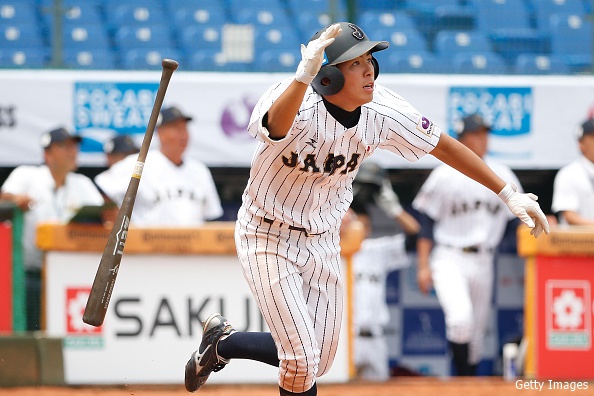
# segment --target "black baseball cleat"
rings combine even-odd
[[[224,317],[217,313],[208,317],[203,326],[203,334],[201,343],[198,350],[194,352],[185,367],[185,387],[188,392],[195,392],[206,382],[211,372],[218,372],[230,361],[219,356],[217,352],[217,347],[221,338],[225,337],[235,332],[235,330]]]

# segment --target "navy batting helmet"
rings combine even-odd
[[[322,95],[333,95],[341,91],[344,85],[344,77],[342,73],[336,66],[337,64],[354,59],[368,52],[374,52],[386,49],[390,44],[386,41],[371,41],[366,35],[363,30],[353,23],[345,22],[339,22],[342,31],[335,39],[325,50],[325,57],[321,69],[313,80],[311,84],[315,91]],[[374,78],[377,78],[379,71],[379,65],[376,59],[372,57],[372,61],[374,65]],[[310,41],[319,37],[327,28],[323,28],[312,37]]]

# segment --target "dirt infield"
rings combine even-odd
[[[462,379],[442,379],[431,377],[418,377],[414,378],[396,378],[384,383],[379,384],[355,381],[347,384],[320,384],[318,388],[318,396],[502,396],[565,395],[594,396],[594,383],[563,382],[535,381],[522,380],[517,384],[513,382],[506,382],[498,378],[487,377]],[[181,386],[143,386],[95,387],[32,387],[0,389],[0,396],[75,396],[172,396],[191,395]],[[264,386],[248,385],[207,385],[196,394],[200,396],[278,396],[277,387],[269,385]],[[576,388],[581,383],[581,389]],[[542,383],[542,389],[538,388]],[[564,387],[568,389],[558,389]]]

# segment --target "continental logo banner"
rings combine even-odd
[[[534,238],[530,233],[529,228],[523,226],[518,228],[518,254],[525,257],[537,255],[560,256],[594,256],[594,227],[586,226],[559,226],[552,228],[549,235],[542,234],[539,238]]]
[[[131,227],[128,232],[124,251],[126,253],[157,253],[190,254],[236,254],[234,239],[234,222],[213,222],[199,228],[170,228],[166,229],[138,228]],[[102,226],[90,225],[78,225],[42,224],[38,226],[37,239],[37,245],[42,250],[101,252],[105,249],[111,229]]]

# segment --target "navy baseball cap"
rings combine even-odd
[[[54,143],[62,142],[68,140],[72,140],[79,144],[82,140],[82,137],[70,134],[64,127],[59,127],[59,128],[52,130],[41,135],[40,141],[42,148],[46,149],[50,147]]]
[[[161,126],[182,119],[186,121],[191,121],[193,118],[190,116],[184,114],[178,107],[173,106],[161,110],[157,123],[157,126]]]
[[[462,135],[466,133],[479,131],[480,129],[484,128],[488,131],[491,130],[491,126],[485,122],[482,116],[478,114],[473,114],[467,116],[463,118],[461,123],[456,130],[458,136]]]
[[[578,129],[578,139],[580,139],[585,135],[594,134],[594,118],[587,120],[583,123],[582,123]]]
[[[118,135],[107,141],[103,146],[104,152],[107,154],[120,154],[118,153],[131,154],[138,153],[139,149],[136,145],[133,139],[128,135]]]

